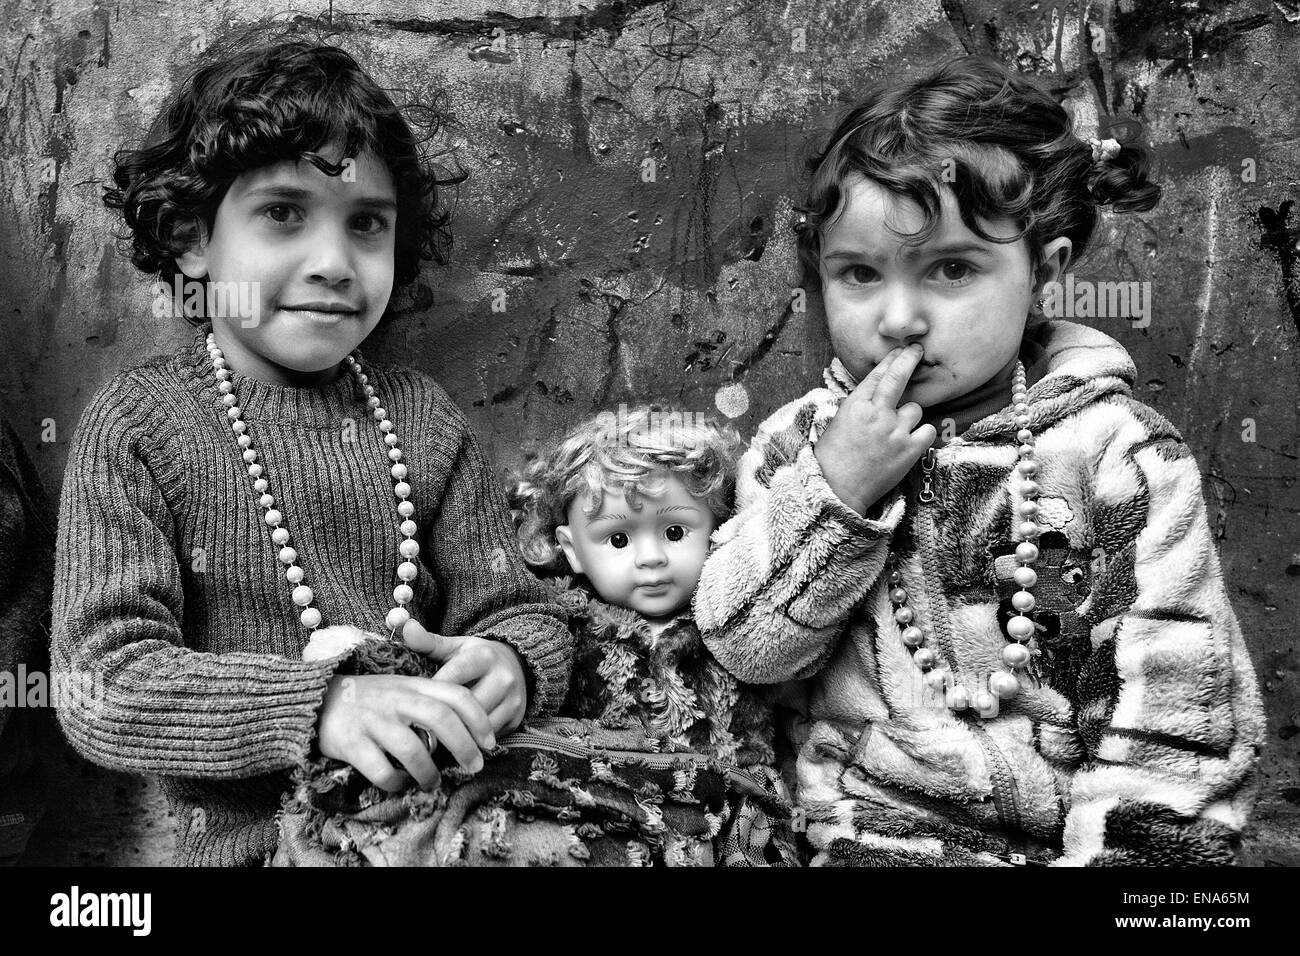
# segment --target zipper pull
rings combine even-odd
[[[921,461],[921,471],[922,485],[918,497],[919,501],[923,503],[932,503],[935,498],[933,488],[936,453],[934,447],[929,447]]]

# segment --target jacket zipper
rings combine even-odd
[[[950,638],[950,623],[946,601],[941,588],[931,587],[932,582],[941,580],[937,567],[937,534],[934,521],[933,503],[936,499],[935,488],[937,484],[935,451],[932,446],[921,461],[921,488],[919,493],[916,523],[918,543],[918,556],[922,574],[922,584],[930,611],[931,629],[939,646],[940,652],[956,681],[958,674],[957,664]],[[1014,778],[1004,756],[977,720],[970,722],[970,729],[984,751],[988,760],[995,808],[1001,825],[1005,828],[1020,826],[1020,817],[1017,805]],[[1014,862],[1024,858],[1016,852]]]

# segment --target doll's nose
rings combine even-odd
[[[640,543],[637,548],[636,563],[638,567],[657,567],[666,563],[666,552],[656,538]]]

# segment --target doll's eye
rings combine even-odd
[[[681,541],[686,535],[686,531],[681,525],[671,525],[665,531],[665,535],[668,540],[674,542]]]
[[[629,540],[627,534],[623,532],[616,532],[609,537],[609,544],[616,549],[621,549],[627,547]]]

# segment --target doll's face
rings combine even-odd
[[[568,512],[569,523],[556,528],[556,537],[574,571],[585,575],[604,602],[627,608],[651,619],[669,618],[688,608],[703,566],[715,520],[704,502],[691,496],[679,478],[669,474],[659,495],[638,495],[639,509],[630,508],[622,491],[605,492],[600,510],[589,516],[582,511],[589,502],[585,497],[573,501]]]

